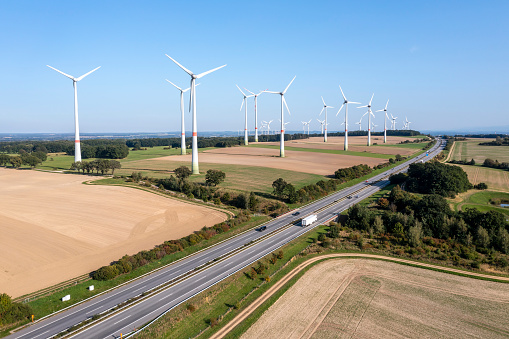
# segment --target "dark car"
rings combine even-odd
[[[297,211],[298,212],[296,212],[291,215],[296,216],[300,214],[301,213]]]
[[[262,226],[257,230],[259,231],[263,231],[267,229],[267,227],[266,226]]]

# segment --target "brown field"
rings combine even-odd
[[[420,337],[461,338],[471,337],[486,338],[507,338],[509,334],[509,284],[484,281],[406,266],[388,262],[362,259],[348,259],[336,260],[332,259],[314,266],[303,276],[260,317],[245,333],[241,338],[340,338],[347,337],[370,338]]]
[[[80,175],[67,175],[25,170],[0,169],[0,185],[2,189],[0,195],[0,232],[2,239],[0,250],[0,291],[14,297],[38,290],[92,271],[125,255],[148,249],[167,240],[180,238],[202,228],[226,220],[226,215],[219,211],[156,195],[139,190],[123,187],[83,185],[84,177]]]
[[[199,161],[205,163],[227,164],[273,168],[315,174],[322,175],[332,175],[339,168],[349,167],[355,165],[366,164],[372,167],[388,160],[382,159],[356,156],[308,152],[290,151],[285,151],[285,158],[279,158],[279,149],[275,149],[252,147],[232,147],[209,150],[199,154]],[[181,162],[190,160],[189,156],[176,155],[154,159],[156,161]]]
[[[456,165],[461,167],[467,174],[470,182],[475,185],[481,182],[483,182],[487,184],[490,190],[509,192],[509,171],[500,170],[478,166],[460,165]]]
[[[409,149],[398,147],[392,147],[388,146],[380,147],[366,146],[367,136],[349,136],[349,151],[361,152],[365,152],[394,155],[399,154],[403,156],[409,155],[415,152],[415,149]],[[312,137],[308,139],[304,139],[285,141],[285,146],[314,149],[335,150],[343,150],[344,146],[344,137],[328,137],[327,143],[324,143],[322,137]],[[395,136],[388,136],[386,145],[393,144],[397,144],[402,141],[407,140],[414,140],[414,138],[401,137]],[[372,137],[372,142],[382,146],[383,142],[383,136]],[[279,142],[272,142],[270,143],[260,143],[266,145],[279,145]]]

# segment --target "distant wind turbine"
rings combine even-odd
[[[166,79],[167,83],[168,82],[180,91],[180,99],[181,119],[181,155],[185,155],[186,153],[185,129],[184,116],[184,106],[183,93],[187,92],[191,88],[188,88],[184,90],[174,84],[170,81]],[[199,84],[195,85],[198,86]]]
[[[285,89],[281,92],[267,91],[268,90],[264,91],[270,93],[275,94],[279,94],[281,97],[281,127],[280,148],[280,157],[284,157],[285,156],[284,147],[284,130],[285,126],[284,121],[284,108],[285,106],[287,110],[289,115],[291,115],[290,111],[285,100],[284,95],[287,91],[290,86],[293,82],[295,80],[296,76],[294,76],[294,77]]]
[[[87,76],[101,67],[100,66],[85,74],[77,78],[76,78],[48,65],[46,66],[73,80],[74,94],[74,107],[75,129],[75,162],[80,162],[81,160],[80,134],[79,133],[78,109],[77,88],[77,82],[81,80]]]
[[[368,105],[358,107],[358,108],[362,108],[367,107],[368,109],[367,114],[368,112],[368,137],[367,146],[371,146],[371,116],[375,117],[371,110],[371,105],[374,94],[374,92]]]
[[[262,90],[260,93],[256,94],[250,91],[246,88],[244,87],[245,90],[252,94],[252,96],[254,96],[255,115],[255,142],[258,142],[258,133],[257,112],[257,97],[264,92]]]
[[[395,130],[396,122],[397,117],[394,117],[391,113],[392,126],[392,130]]]
[[[321,97],[322,101],[324,106],[323,106],[322,110],[319,115],[321,115],[325,109],[325,120],[324,137],[324,142],[327,142],[327,124],[328,126],[327,119],[327,108],[334,108],[334,107],[326,105],[324,100],[323,97]]]
[[[340,90],[343,97],[344,101],[337,113],[336,117],[340,112],[344,105],[345,107],[345,117],[344,121],[345,129],[344,146],[344,150],[347,151],[348,149],[348,105],[349,103],[356,104],[362,104],[358,102],[352,102],[348,101],[344,94],[340,85],[339,86]]]
[[[387,112],[387,108],[389,101],[388,99],[386,105],[384,109],[378,110],[375,112],[384,112],[384,143],[388,142],[387,141],[386,131],[387,129],[386,123],[388,118]]]
[[[325,133],[324,132],[324,128],[325,120],[322,120],[316,119],[321,125],[321,134]]]
[[[221,66],[199,74],[195,74],[183,66],[175,60],[166,54],[166,56],[170,59],[189,75],[190,75],[191,79],[190,92],[190,110],[192,109],[193,114],[192,121],[192,174],[199,174],[198,154],[197,133],[196,107],[196,101],[195,80],[213,72],[226,66],[226,64]]]
[[[242,94],[243,96],[243,100],[240,109],[241,112],[243,105],[245,105],[245,119],[244,138],[244,144],[247,145],[248,145],[248,133],[247,126],[248,128],[247,119],[247,98],[254,96],[252,95],[247,96],[240,88],[238,85],[236,85],[239,90]]]

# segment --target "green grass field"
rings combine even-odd
[[[394,147],[410,149],[421,149],[427,145],[428,143],[429,142],[425,142],[421,143],[416,143],[396,144],[386,144],[380,143],[382,144],[372,145],[375,147]]]
[[[318,149],[305,148],[289,146],[285,146],[285,150],[290,151],[314,152],[319,153],[337,154],[366,157],[385,159],[389,159],[395,156],[392,155],[377,153],[361,152],[338,150]],[[279,149],[281,146],[274,145],[252,144],[247,147],[267,148],[274,149]]]

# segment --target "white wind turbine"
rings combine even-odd
[[[391,113],[392,126],[392,130],[395,130],[396,122],[397,117],[394,117]]]
[[[345,128],[344,147],[344,150],[347,151],[348,149],[348,105],[349,103],[356,104],[362,104],[358,102],[352,102],[348,101],[344,94],[340,85],[339,86],[340,90],[342,94],[344,101],[344,102],[338,111],[336,115],[337,116],[340,112],[344,105],[345,107],[345,118],[344,122]]]
[[[303,129],[303,134],[305,134],[305,129],[307,122],[301,121]]]
[[[267,129],[267,135],[270,135],[270,124],[274,121],[272,120],[271,120],[267,122],[265,121],[264,121],[266,125]]]
[[[181,120],[181,155],[185,155],[186,153],[185,129],[184,116],[184,106],[183,93],[187,92],[191,88],[188,88],[184,90],[174,84],[170,81],[166,79],[167,83],[168,82],[180,91],[180,100]],[[198,86],[199,84],[195,85]]]
[[[248,133],[247,126],[248,128],[247,121],[247,98],[254,96],[252,95],[247,96],[240,88],[238,85],[236,85],[239,90],[242,94],[243,96],[243,100],[240,109],[241,112],[243,105],[245,106],[245,119],[244,138],[244,144],[247,145],[248,145]]]
[[[326,105],[324,100],[323,97],[321,97],[322,101],[324,106],[323,106],[322,110],[319,115],[321,115],[325,109],[325,120],[324,137],[324,142],[327,142],[327,125],[328,127],[327,118],[327,108],[334,108],[334,107]]]
[[[75,129],[75,162],[80,162],[81,160],[80,134],[79,133],[78,110],[77,87],[77,82],[81,80],[87,76],[101,67],[100,66],[85,74],[77,78],[76,78],[48,65],[46,66],[50,68],[73,80],[74,94],[74,107]]]
[[[287,125],[291,122],[287,121],[289,122],[285,122],[284,125],[285,127]],[[281,120],[279,119],[277,120],[281,122]],[[283,128],[285,129],[287,127]]]
[[[408,130],[411,128],[409,128],[409,124],[412,122],[408,121],[407,117],[405,117],[405,122],[404,126],[405,124],[404,130],[406,126],[407,131]]]
[[[284,108],[285,106],[287,110],[289,115],[291,115],[290,111],[284,98],[284,95],[287,91],[290,86],[293,82],[295,80],[296,76],[295,76],[285,89],[285,90],[281,92],[267,91],[263,91],[274,94],[279,94],[281,97],[281,127],[280,148],[280,157],[284,157],[285,156],[284,147],[284,130],[285,126],[284,121]]]
[[[304,134],[305,132],[305,127],[307,126],[308,133],[307,133],[309,137],[309,133],[310,123],[312,119],[311,118],[308,122],[302,121],[303,126],[304,130]]]
[[[357,122],[355,123],[359,125],[359,131],[361,131],[362,125],[362,119],[367,113],[367,112],[363,114],[360,119],[359,122]]]
[[[386,123],[388,118],[389,118],[387,114],[387,108],[389,101],[388,99],[386,105],[384,109],[378,110],[375,112],[384,112],[384,143],[388,142],[387,141],[387,137],[386,132],[387,128]]]
[[[375,117],[371,110],[371,105],[374,94],[374,92],[368,105],[358,107],[358,108],[362,108],[367,107],[368,109],[367,114],[368,112],[368,137],[367,146],[371,146],[371,116]]]
[[[189,74],[191,78],[190,93],[190,110],[192,109],[193,114],[192,121],[192,174],[199,174],[198,154],[197,135],[196,105],[196,101],[195,80],[226,66],[226,64],[208,71],[199,74],[195,74],[180,64],[175,60],[166,54],[166,56],[170,59],[188,74]]]
[[[323,135],[324,131],[324,128],[325,120],[322,120],[316,119],[321,125],[321,132]]]
[[[255,115],[255,142],[258,142],[258,136],[257,111],[257,97],[264,92],[262,90],[260,93],[256,94],[250,91],[246,88],[244,87],[245,90],[252,94],[252,96],[254,96]]]

